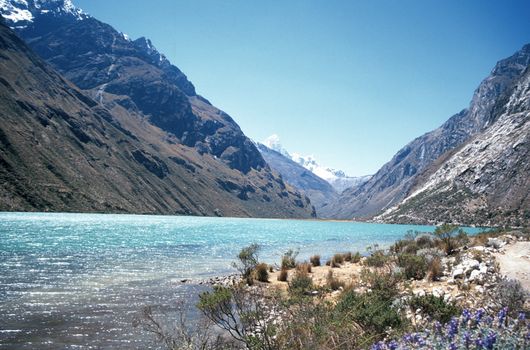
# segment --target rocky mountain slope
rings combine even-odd
[[[308,200],[273,173],[256,148],[230,117],[196,94],[193,86],[182,73],[153,48],[147,39],[132,41],[122,34],[76,9],[68,0],[44,1],[1,0],[0,12],[10,26],[56,69],[72,81],[81,91],[62,78],[36,56],[6,28],[2,27],[2,68],[0,74],[2,86],[2,117],[1,130],[2,192],[0,196],[0,210],[97,211],[276,217],[310,217],[314,212]]]
[[[498,62],[489,76],[483,81],[475,92],[469,107],[453,116],[439,128],[414,140],[403,148],[368,181],[360,187],[347,190],[331,205],[327,206],[323,214],[339,218],[369,218],[398,204],[410,194],[413,187],[417,184],[419,175],[431,166],[445,153],[456,149],[491,125],[493,115],[498,102],[521,76],[530,62],[530,45],[526,45],[512,56]]]
[[[315,207],[317,216],[320,217],[319,212],[321,208],[327,205],[338,196],[337,191],[326,181],[279,152],[269,148],[259,142],[257,146],[267,163],[276,171],[280,174],[285,181],[301,191],[310,198],[311,202]]]
[[[386,211],[379,219],[395,222],[457,222],[466,224],[527,226],[530,221],[530,65],[523,74],[497,101],[487,121],[489,125],[486,129],[455,150],[445,155],[428,168],[417,180],[407,198],[397,206]]]

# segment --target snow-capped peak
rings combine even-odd
[[[279,136],[276,134],[272,134],[272,135],[265,139],[262,143],[263,144],[269,148],[285,156],[290,159],[292,159],[291,155],[289,153],[281,144]]]
[[[337,191],[341,192],[345,189],[350,187],[357,186],[369,180],[371,176],[353,177],[346,175],[344,171],[323,166],[319,164],[313,155],[304,156],[298,153],[290,153],[283,147],[277,134],[273,134],[264,140],[262,143],[269,148],[280,153],[289,159],[299,164],[332,185]]]
[[[47,16],[51,15],[56,17],[61,16],[67,16],[75,20],[82,20],[88,17],[88,15],[74,5],[71,0],[0,0],[0,14],[7,22],[10,27],[24,28],[36,18],[43,15]]]

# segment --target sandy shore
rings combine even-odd
[[[494,254],[494,255],[500,266],[500,273],[507,276],[509,278],[519,280],[525,289],[530,292],[530,242],[526,241],[521,242],[517,242],[506,246],[501,252]]]

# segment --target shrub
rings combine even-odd
[[[415,279],[419,280],[424,278],[426,274],[428,268],[426,260],[423,256],[414,255],[410,254],[399,254],[397,261],[397,265],[403,269],[404,274],[407,279]]]
[[[313,286],[312,279],[306,271],[297,270],[295,274],[289,283],[289,292],[296,294],[303,294],[309,291]]]
[[[351,252],[347,252],[347,253],[342,254],[343,260],[347,262],[351,262],[352,258],[352,254]]]
[[[333,276],[333,271],[331,270],[330,269],[326,278],[326,284],[331,290],[335,290],[334,291],[344,287],[345,285],[346,284]]]
[[[361,259],[361,254],[359,252],[355,252],[352,256],[351,261],[353,263],[359,263]]]
[[[310,257],[310,263],[314,266],[316,267],[321,265],[320,256],[321,255],[314,255]]]
[[[335,263],[339,264],[339,265],[344,263],[344,256],[341,254],[335,254],[332,259]]]
[[[259,281],[264,282],[268,282],[269,274],[268,269],[268,265],[264,263],[261,263],[256,266],[255,271],[256,279]]]
[[[258,253],[260,249],[259,244],[252,244],[247,247],[243,248],[238,255],[238,262],[235,262],[231,265],[238,270],[249,285],[253,283],[252,273],[255,269],[258,264]]]
[[[417,237],[416,240],[416,244],[420,250],[421,249],[432,248],[436,246],[436,244],[433,240],[431,236],[427,234],[423,234],[423,235]]]
[[[286,282],[288,278],[288,270],[284,268],[282,268],[279,273],[277,279],[279,281]]]
[[[365,263],[367,266],[376,267],[382,267],[386,265],[389,261],[390,257],[385,254],[383,250],[377,249],[376,249],[365,259]]]
[[[312,265],[310,263],[304,262],[305,263],[298,264],[296,268],[298,271],[302,271],[306,273],[311,273],[312,271]]]
[[[288,269],[296,267],[296,259],[299,253],[297,250],[290,249],[282,256],[281,265],[282,268],[286,268]]]
[[[428,276],[429,280],[434,281],[440,280],[438,279],[443,276],[443,268],[441,260],[439,257],[434,257],[433,259],[428,262]]]
[[[327,265],[332,267],[333,268],[340,268],[341,265],[332,258],[331,260],[327,262]]]
[[[438,238],[439,238],[445,251],[448,255],[452,254],[458,246],[458,241],[463,239],[463,235],[465,234],[458,226],[454,225],[446,224],[442,224],[444,225],[439,226],[435,229],[434,234]],[[457,234],[460,238],[456,238]]]
[[[364,268],[361,272],[360,276],[363,281],[369,285],[373,293],[380,294],[383,299],[392,300],[398,294],[398,290],[397,285],[402,280],[402,276],[399,274],[391,271],[375,270]]]
[[[364,332],[371,332],[375,337],[382,338],[389,327],[396,328],[400,328],[403,324],[403,320],[400,316],[399,312],[392,306],[392,300],[386,298],[380,294],[372,292],[368,292],[363,294],[359,294],[352,290],[343,292],[335,308],[336,318],[346,318],[360,325]]]
[[[410,299],[409,304],[412,310],[421,309],[421,313],[433,319],[443,323],[449,322],[453,316],[459,315],[462,310],[454,304],[445,302],[443,297],[437,297],[431,294],[427,294],[423,296],[415,296]]]
[[[527,292],[524,289],[519,281],[512,279],[508,279],[500,282],[497,286],[494,291],[494,299],[500,306],[504,307],[508,307],[510,311],[515,312],[522,311],[525,301],[528,296]]]
[[[214,286],[213,290],[205,292],[200,294],[197,306],[203,315],[218,327],[215,331],[219,332],[219,329],[226,331],[235,341],[239,343],[229,347],[225,346],[221,347],[180,347],[182,344],[177,344],[179,347],[171,347],[171,349],[217,349],[224,348],[267,349],[275,349],[279,347],[276,343],[275,336],[277,329],[276,325],[269,320],[270,310],[278,303],[268,298],[264,298],[261,292],[257,289],[250,289],[240,285],[235,285],[228,288],[219,286]]]

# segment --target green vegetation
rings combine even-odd
[[[258,257],[258,253],[260,248],[258,244],[252,244],[247,247],[243,248],[238,255],[238,261],[233,263],[233,267],[237,269],[246,281],[248,285],[253,285],[253,280],[252,273],[256,268],[259,261]]]
[[[260,263],[256,266],[255,271],[256,279],[261,282],[268,282],[269,276],[268,265],[264,263]]]
[[[289,250],[282,256],[278,280],[288,282],[287,291],[275,292],[259,284],[251,288],[243,284],[227,287],[216,287],[200,295],[198,307],[207,323],[199,337],[188,337],[186,331],[179,330],[179,336],[167,335],[153,317],[143,328],[152,332],[171,349],[247,349],[251,350],[308,349],[339,350],[344,349],[388,349],[431,349],[427,344],[444,344],[436,348],[455,348],[443,337],[456,337],[465,350],[467,333],[474,335],[484,349],[487,341],[492,342],[490,334],[484,334],[472,327],[480,323],[484,310],[476,310],[476,320],[470,320],[470,310],[463,310],[454,302],[449,302],[437,295],[412,293],[414,286],[431,284],[427,280],[436,281],[443,275],[442,257],[448,257],[458,264],[464,255],[475,257],[481,262],[483,258],[462,248],[471,241],[468,236],[453,226],[445,225],[436,230],[435,236],[416,233],[409,234],[386,251],[376,246],[370,247],[358,279],[348,284],[336,277],[333,269],[329,269],[323,286],[316,285],[311,277],[312,269],[320,264],[320,256],[316,255],[310,258],[310,262],[296,263],[297,251]],[[492,292],[498,307],[493,309],[505,323],[512,310],[522,310],[527,294],[517,281],[502,281]],[[268,282],[268,265],[257,261],[258,245],[252,245],[243,249],[238,256],[238,265],[243,277],[248,268],[253,266],[252,275],[259,281]],[[493,323],[485,325],[497,333],[503,345],[517,343],[521,327],[528,327],[524,317],[519,314],[519,321],[509,333],[500,328],[494,330]],[[335,254],[328,263],[332,267],[339,266],[346,261],[359,262],[362,256],[358,253]],[[214,326],[224,330],[231,336],[232,342],[213,336],[214,332],[204,333]],[[429,329],[422,336],[426,343],[414,343],[418,330]],[[177,339],[187,346],[176,347]],[[395,347],[397,343],[396,339],[402,342],[403,347]],[[205,341],[196,341],[191,339],[209,339]],[[463,283],[459,291],[465,292]],[[289,281],[287,273],[293,273]]]
[[[457,226],[448,224],[443,224],[435,229],[434,234],[442,243],[442,246],[448,255],[452,254],[458,246],[458,242],[466,237],[465,233]]]
[[[351,258],[351,262],[354,263],[359,263],[361,259],[362,256],[361,255],[359,252],[355,252],[352,256]]]
[[[289,292],[297,295],[304,294],[310,291],[313,287],[313,283],[312,279],[306,271],[298,269],[300,270],[297,270],[289,283]]]
[[[365,259],[365,263],[367,266],[374,267],[383,267],[389,263],[390,259],[390,258],[387,254],[386,255],[384,250],[380,249],[376,244],[374,247],[368,247],[367,249],[370,253],[370,255]]]
[[[397,266],[401,267],[406,278],[420,280],[424,278],[427,272],[428,268],[428,264],[425,258],[422,256],[404,253],[397,256]]]
[[[289,249],[282,257],[281,263],[281,267],[284,268],[288,269],[295,268],[296,266],[296,259],[299,253],[297,250]]]
[[[437,297],[430,294],[422,296],[414,296],[409,302],[409,306],[414,310],[420,309],[422,314],[440,322],[445,323],[450,321],[452,317],[457,316],[461,313],[461,309],[453,303],[449,303],[445,302],[443,297]]]
[[[326,286],[332,290],[335,291],[335,290],[339,290],[340,288],[344,288],[345,284],[344,282],[334,277],[333,272],[333,270],[329,270],[328,274],[326,277]]]

